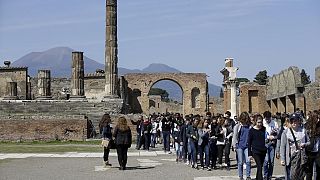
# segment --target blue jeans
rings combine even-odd
[[[175,143],[175,149],[177,158],[180,159],[182,158],[182,151],[183,147],[180,143],[176,142]]]
[[[286,164],[285,169],[285,180],[291,180],[290,177],[291,165],[287,166]]]
[[[190,151],[192,164],[195,165],[197,164],[197,151],[196,147],[197,145],[197,141],[194,141],[189,139]]]
[[[235,151],[237,151],[238,167],[238,174],[240,178],[243,178],[243,164],[245,160],[246,166],[246,177],[250,177],[251,175],[251,163],[249,158],[248,157],[248,148],[243,149],[239,148]]]
[[[205,167],[203,165],[203,157],[205,154],[205,166],[208,167],[209,167],[209,146],[208,144],[206,145],[199,145],[198,148],[200,156],[200,161],[201,167]]]
[[[273,147],[272,145],[268,147],[267,150],[266,156],[264,162],[264,177],[268,179],[272,179],[271,178],[273,174],[274,160],[275,154],[275,150],[274,145]]]
[[[151,133],[151,147],[155,147],[156,141],[156,139],[157,133]]]
[[[163,134],[163,138],[164,150],[166,151],[170,151],[170,131],[164,131],[162,132]]]

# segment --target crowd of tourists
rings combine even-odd
[[[176,155],[176,162],[188,165],[193,168],[211,171],[220,169],[230,171],[230,151],[235,151],[236,156],[239,179],[251,179],[251,162],[255,162],[257,169],[255,176],[256,180],[268,180],[272,178],[275,160],[275,158],[279,159],[284,170],[285,179],[290,180],[297,180],[306,178],[307,180],[316,179],[320,179],[320,157],[319,153],[320,139],[320,111],[309,112],[306,117],[302,111],[298,110],[294,113],[290,114],[282,114],[278,113],[273,116],[268,110],[262,114],[250,114],[246,112],[242,112],[238,118],[236,117],[231,118],[231,114],[228,110],[225,114],[218,114],[214,115],[209,112],[202,116],[192,114],[183,116],[179,113],[153,114],[147,117],[140,116],[138,120],[131,120],[131,122],[136,128],[136,149],[147,150],[161,146],[166,153],[170,154],[174,151]],[[102,123],[100,126],[100,130],[104,137],[112,139],[112,130]],[[131,138],[130,140],[123,140],[120,144],[130,144],[126,145],[117,146],[117,151],[123,151],[118,149],[131,146]],[[120,165],[125,170],[127,156],[123,163],[123,157],[118,157]],[[109,165],[108,157],[109,149],[105,148],[104,162]],[[115,130],[113,136],[117,137],[119,133],[119,125],[117,125]],[[115,145],[119,144],[118,139]]]

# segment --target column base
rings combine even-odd
[[[52,100],[52,97],[50,96],[39,96],[41,97],[37,97],[36,100]]]
[[[69,100],[74,101],[88,101],[86,98],[86,96],[71,96],[70,95]]]
[[[2,99],[5,100],[17,100],[20,99],[16,96],[6,96]]]

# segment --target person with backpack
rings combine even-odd
[[[246,179],[249,180],[251,179],[251,162],[248,155],[248,136],[251,125],[250,127],[251,122],[249,114],[246,112],[242,112],[239,119],[239,123],[235,125],[233,132],[232,147],[234,147],[235,150],[236,148],[237,155],[238,173],[240,180],[243,180],[243,167],[244,161],[246,164]]]
[[[103,161],[104,159],[104,166],[111,166],[111,164],[109,162],[109,155],[112,138],[112,132],[111,119],[110,115],[106,113],[106,114],[103,115],[99,123],[99,127],[100,133],[102,136],[103,140],[107,141],[108,142],[106,146],[103,146],[104,150]]]
[[[306,160],[305,158],[306,156],[304,148],[310,144],[310,140],[306,130],[302,125],[302,119],[301,115],[297,113],[293,113],[290,118],[291,127],[283,131],[281,139],[280,152],[281,165],[285,167],[285,179],[288,180],[304,179],[305,175],[304,168],[305,168]]]

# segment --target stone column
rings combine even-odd
[[[291,113],[295,112],[295,95],[290,95],[292,96],[286,96],[286,111],[287,113]]]
[[[118,53],[117,32],[117,0],[106,0],[106,32],[105,53],[105,78],[106,82],[105,87],[105,91],[106,97],[117,97],[117,93],[118,69],[117,65],[118,61]]]
[[[44,100],[53,98],[51,96],[51,75],[50,70],[38,70],[38,95],[37,99]]]
[[[71,87],[71,94],[70,98],[77,98],[81,99],[85,98],[84,94],[84,67],[83,52],[72,52],[72,68]]]
[[[295,98],[295,108],[299,108],[299,109],[304,111],[305,115],[307,113],[306,110],[306,101],[303,93],[298,93],[294,95],[296,96],[292,98]],[[316,109],[316,106],[313,108]]]
[[[5,95],[4,100],[16,100],[18,99],[17,92],[17,82],[7,82],[6,85],[6,97]]]
[[[28,74],[27,79],[27,97],[26,98],[27,100],[31,100],[32,99],[31,94],[31,88],[32,90],[31,86],[30,77]]]
[[[278,112],[278,103],[277,99],[272,99],[271,102],[271,113],[274,114],[277,112]]]
[[[237,88],[236,81],[231,81],[230,84],[230,92],[231,90],[230,100],[231,107],[230,109],[232,119],[235,116],[237,116],[237,104],[236,100],[237,98]]]
[[[282,98],[277,98],[278,110],[277,112],[285,113],[286,111],[286,103],[287,105],[286,101],[286,97],[280,97]]]

